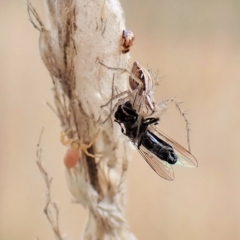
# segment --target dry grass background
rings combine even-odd
[[[191,144],[193,152],[199,162],[199,169],[187,169],[175,167],[175,181],[168,182],[158,177],[147,165],[137,153],[133,154],[133,160],[130,165],[128,173],[126,214],[132,229],[139,239],[192,240],[212,239],[220,240],[240,238],[240,153],[239,149],[240,131],[239,127],[240,119],[240,14],[238,1],[193,1],[187,0],[177,1],[128,1],[122,1],[126,16],[127,25],[136,35],[135,45],[132,50],[132,59],[149,66],[153,69],[159,69],[162,81],[155,94],[158,101],[173,96],[185,101],[184,108],[190,110],[188,116],[192,124]],[[60,225],[63,232],[67,232],[70,239],[79,239],[87,214],[82,207],[70,203],[71,197],[66,186],[62,159],[66,150],[59,142],[60,129],[58,120],[44,102],[52,102],[50,78],[40,59],[38,51],[38,34],[27,20],[27,12],[23,1],[12,0],[6,1],[0,0],[0,44],[0,106],[1,110],[0,127],[0,193],[0,240],[25,239],[32,239],[37,236],[41,239],[55,239],[42,210],[45,200],[44,196],[45,186],[35,163],[36,158],[35,153],[41,126],[46,126],[42,143],[45,166],[53,177],[53,196],[60,208]],[[173,106],[162,119],[162,130],[186,146],[184,124]],[[34,5],[43,13],[43,5],[40,0],[35,0]]]

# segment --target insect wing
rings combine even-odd
[[[178,160],[176,164],[179,165],[187,167],[197,167],[198,165],[198,163],[196,159],[188,150],[171,138],[157,128],[152,126],[150,127],[149,127],[154,133],[154,134],[158,135],[158,137],[173,147],[178,157]]]
[[[174,173],[172,168],[171,165],[166,162],[161,160],[141,145],[140,148],[140,150],[133,142],[133,144],[136,148],[138,151],[149,165],[159,176],[167,180],[173,180],[174,178]]]

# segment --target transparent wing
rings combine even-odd
[[[178,160],[176,164],[179,165],[187,167],[197,167],[198,165],[198,163],[196,159],[188,150],[171,138],[157,128],[153,126],[149,126],[149,130],[150,130],[155,134],[161,139],[173,147],[174,150],[178,157]]]
[[[132,142],[135,147],[152,169],[161,177],[167,180],[173,180],[174,178],[174,173],[172,168],[171,165],[166,162],[161,160],[141,145],[140,148],[140,149]]]

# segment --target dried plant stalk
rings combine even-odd
[[[110,71],[99,64],[98,59],[110,66],[115,66],[126,69],[129,56],[121,53],[120,42],[122,32],[125,28],[122,9],[118,0],[101,0],[96,1],[82,0],[45,0],[48,12],[47,17],[48,22],[46,26],[31,3],[27,2],[29,20],[40,33],[39,45],[41,57],[52,78],[54,98],[56,107],[55,112],[60,120],[62,128],[65,132],[71,129],[67,137],[78,139],[85,143],[90,142],[100,128],[101,132],[95,142],[87,151],[91,154],[101,154],[101,158],[93,158],[86,155],[81,151],[78,163],[72,168],[66,168],[66,177],[68,186],[76,201],[88,209],[89,215],[83,237],[85,239],[136,239],[134,235],[130,232],[124,215],[124,174],[127,168],[127,159],[119,156],[118,151],[120,147],[119,141],[121,134],[118,126],[114,127],[111,119],[104,124],[102,123],[108,116],[110,109],[100,109],[112,96],[112,83],[114,79],[116,89],[120,91],[126,91],[126,74]]]
[[[42,154],[42,148],[40,144],[44,128],[42,128],[37,146],[36,154],[37,158],[37,160],[36,162],[40,172],[42,175],[46,185],[46,194],[45,192],[46,198],[46,203],[44,208],[44,212],[51,226],[54,233],[55,237],[56,240],[63,240],[62,236],[60,232],[59,225],[59,220],[58,222],[59,216],[59,210],[57,204],[52,200],[51,195],[51,189],[50,189],[52,181],[52,177],[49,177],[49,176],[42,163],[42,158],[41,160]],[[38,238],[34,238],[37,240],[38,240]]]

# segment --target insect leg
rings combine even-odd
[[[159,118],[151,118],[143,119],[141,118],[139,125],[140,126],[142,126],[141,133],[142,134],[139,134],[140,130],[140,127],[138,127],[137,134],[137,136],[141,136],[139,137],[138,146],[139,149],[142,144],[143,138],[147,130],[148,126],[152,124],[156,124],[159,120]]]
[[[113,121],[117,122],[120,126],[121,127],[121,131],[125,136],[126,134],[126,132],[125,134],[124,129],[122,125],[119,121],[115,120]]]
[[[157,117],[153,118],[146,118],[144,122],[144,124],[148,125],[147,126],[152,124],[156,124],[159,120],[159,118],[155,118]]]

